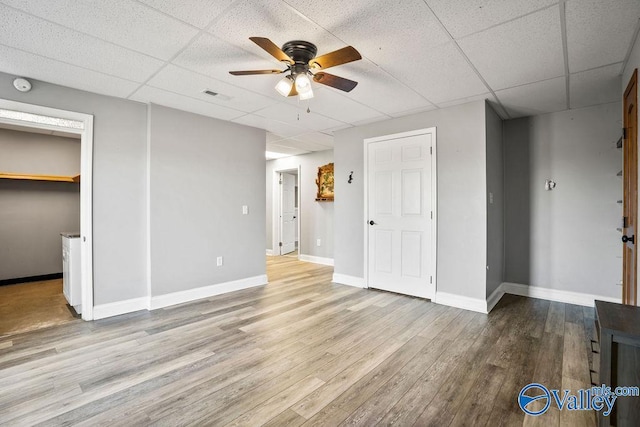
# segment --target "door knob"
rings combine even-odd
[[[622,242],[624,243],[631,242],[633,245],[635,242],[635,236],[633,235],[629,237],[625,235],[623,235],[622,238]]]
[[[370,225],[375,225],[376,223],[372,220],[370,221],[369,222]]]

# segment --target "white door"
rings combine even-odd
[[[295,233],[296,229],[295,214],[295,194],[296,176],[288,173],[281,173],[281,241],[280,254],[283,255],[295,251]]]
[[[387,139],[377,138],[367,144],[368,174],[368,287],[432,299],[435,295],[433,251],[433,238],[432,165],[431,152],[433,133],[421,134]]]

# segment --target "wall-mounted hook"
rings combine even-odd
[[[349,175],[348,182],[349,184],[352,183],[353,179],[353,171],[351,171]]]

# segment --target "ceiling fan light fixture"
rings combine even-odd
[[[307,74],[305,73],[301,73],[295,76],[295,86],[298,93],[301,94],[311,90],[311,82]]]
[[[313,98],[314,96],[312,88],[309,85],[309,87],[306,91],[302,92],[299,92],[299,99],[301,100],[305,100]]]
[[[275,88],[282,96],[287,97],[291,91],[292,87],[293,87],[294,83],[291,77],[290,76],[286,76],[281,80],[279,81],[275,87]]]

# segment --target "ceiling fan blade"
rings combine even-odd
[[[259,37],[250,37],[249,39],[255,43],[278,60],[284,62],[286,62],[290,64],[294,64],[294,61],[275,44],[271,40],[267,38]]]
[[[309,61],[309,65],[314,68],[318,68],[325,69],[358,60],[362,58],[358,51],[351,46],[348,46],[343,48],[323,55],[315,58]]]
[[[354,81],[345,78],[322,72],[319,72],[314,75],[313,79],[317,82],[346,92],[349,92],[356,87],[358,83]]]
[[[237,71],[230,71],[229,73],[236,76],[249,75],[270,74],[279,74],[284,72],[287,70],[280,70],[273,69],[269,70],[259,70]]]

